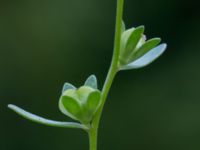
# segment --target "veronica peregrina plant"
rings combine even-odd
[[[115,76],[120,70],[124,70],[135,69],[141,68],[149,64],[159,57],[166,49],[166,44],[159,44],[161,40],[160,38],[155,38],[147,40],[144,34],[144,26],[134,27],[127,30],[122,19],[124,0],[117,0],[116,24],[113,56],[110,68],[102,90],[101,91],[98,89],[96,76],[92,75],[85,81],[84,85],[78,88],[69,83],[65,83],[58,104],[60,111],[65,115],[75,120],[77,122],[66,122],[54,121],[43,118],[30,113],[12,104],[8,105],[8,107],[17,113],[25,118],[38,123],[50,126],[68,128],[77,128],[85,130],[89,136],[90,150],[97,150],[97,138],[99,123],[107,96],[110,89]]]

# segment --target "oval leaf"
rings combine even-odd
[[[95,75],[90,75],[92,76],[89,76],[87,80],[86,80],[84,85],[87,86],[88,86],[94,89],[97,89],[98,87],[97,83],[97,79]]]
[[[167,45],[166,44],[162,44],[154,48],[148,52],[140,58],[127,65],[121,67],[120,70],[123,70],[136,69],[144,67],[151,63],[159,57],[166,49]]]
[[[67,90],[72,89],[76,89],[76,87],[69,83],[65,83],[63,87],[62,92],[63,93]]]
[[[68,122],[63,122],[57,121],[46,119],[42,117],[35,115],[24,110],[14,105],[10,104],[9,103],[8,108],[9,108],[21,116],[31,121],[41,124],[49,126],[57,127],[72,128],[79,128],[87,130],[89,129],[83,125],[79,124],[80,123]]]
[[[101,93],[99,91],[95,91],[91,93],[88,97],[86,105],[88,111],[92,113],[93,114],[96,112],[100,105],[100,101]]]
[[[66,115],[76,120],[79,120],[80,119],[81,111],[81,107],[77,100],[74,99],[74,98],[67,96],[61,96],[59,103],[59,107],[61,111],[62,112]]]

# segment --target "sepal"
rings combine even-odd
[[[92,88],[97,89],[98,89],[98,85],[96,76],[94,75],[90,75],[92,76],[89,76],[85,82],[85,84],[83,85],[88,86]]]
[[[154,48],[148,52],[143,56],[136,60],[126,65],[120,67],[120,70],[124,70],[137,69],[144,67],[148,65],[157,59],[157,58],[163,54],[167,47],[167,44],[162,44]]]

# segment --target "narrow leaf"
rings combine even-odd
[[[89,76],[87,80],[86,80],[84,85],[87,86],[91,87],[92,88],[97,89],[98,87],[97,83],[97,79],[95,75],[90,75],[92,76]]]
[[[136,69],[144,67],[148,65],[158,58],[161,54],[162,56],[162,53],[166,50],[167,46],[166,44],[162,44],[154,48],[148,52],[140,58],[125,66],[122,66],[120,70],[123,70]]]
[[[47,119],[44,118],[33,114],[26,111],[14,105],[10,104],[9,103],[8,108],[9,108],[15,112],[19,115],[31,121],[41,124],[49,126],[57,127],[70,128],[78,128],[86,130],[88,129],[87,127],[78,123],[72,122],[65,122],[55,121]]]
[[[136,52],[132,53],[132,55],[131,55],[129,60],[128,63],[132,62],[137,59],[141,57],[156,46],[160,43],[161,39],[159,38],[155,38],[151,39],[144,43]]]
[[[64,106],[61,98],[62,98],[62,95],[59,101],[59,105],[57,106],[59,106],[59,110],[65,115],[75,120],[78,120],[75,116],[68,112]]]
[[[140,26],[138,27],[134,30],[133,31],[129,37],[125,45],[125,48],[121,56],[121,59],[125,61],[126,64],[126,61],[129,57],[136,47],[141,38],[144,31],[144,26]]]
[[[71,84],[69,83],[65,83],[63,87],[62,92],[63,93],[67,90],[72,89],[76,89],[76,87],[75,87]]]

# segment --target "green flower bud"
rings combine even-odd
[[[146,36],[143,34],[144,30],[144,26],[140,26],[136,28],[131,28],[127,30],[125,28],[124,22],[122,25],[122,30],[120,48],[120,52],[118,66],[119,70],[135,69],[143,67],[149,64],[155,60],[157,58],[164,52],[166,48],[166,44],[157,45],[160,43],[161,39],[159,38],[153,38],[149,40],[146,41]]]
[[[128,63],[128,60],[131,54],[135,51],[143,44],[144,44],[144,43],[146,39],[144,35],[143,34],[144,30],[144,26],[139,26],[141,27],[133,28],[129,29],[123,32],[121,38],[120,57],[119,55],[119,58],[120,64],[123,65]]]
[[[62,94],[59,101],[59,107],[61,111],[61,112],[70,117],[73,119],[77,120],[84,124],[89,124],[92,120],[94,116],[100,105],[100,102],[101,94],[99,90],[87,85],[84,85],[77,89],[71,86],[71,88],[66,89]],[[88,84],[88,81],[85,83]]]

